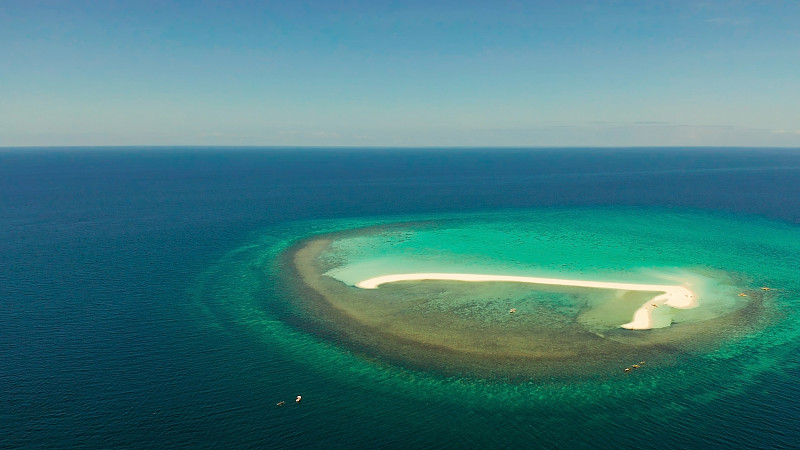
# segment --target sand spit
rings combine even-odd
[[[656,314],[656,309],[664,306],[681,309],[687,309],[696,307],[698,303],[695,294],[684,286],[606,282],[517,276],[453,273],[409,273],[380,276],[361,281],[355,285],[363,289],[375,289],[383,284],[404,281],[439,280],[473,282],[511,282],[535,284],[635,291],[656,292],[662,293],[645,302],[635,313],[632,322],[619,325],[620,327],[633,330],[642,330],[667,327],[672,323],[668,315]]]

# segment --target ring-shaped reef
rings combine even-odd
[[[712,354],[781,322],[798,289],[791,268],[800,253],[800,232],[793,226],[759,219],[686,211],[587,208],[583,209],[551,209],[428,217],[393,221],[384,219],[354,227],[331,227],[296,240],[278,258],[281,291],[288,294],[290,323],[366,359],[411,370],[477,378],[515,380],[596,378],[652,366],[671,367],[692,356]],[[423,273],[482,274],[490,277],[537,277],[562,280],[581,280],[597,284],[679,286],[697,296],[691,309],[651,303],[657,292],[631,289],[600,289],[591,286],[542,284],[487,280],[478,283],[454,279],[405,279],[364,290],[357,284],[375,277]],[[660,325],[649,329],[627,329],[621,326],[634,320],[637,312],[648,306]]]

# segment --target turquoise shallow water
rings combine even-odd
[[[420,272],[439,272],[526,276],[626,283],[677,285],[686,284],[700,296],[702,307],[689,310],[674,310],[675,320],[717,316],[741,306],[743,299],[736,294],[771,275],[763,269],[776,261],[772,252],[776,245],[785,246],[783,259],[790,258],[798,251],[790,229],[781,230],[755,223],[741,223],[710,215],[634,210],[554,210],[496,213],[395,227],[354,237],[337,240],[325,256],[334,266],[327,274],[351,286],[366,279],[383,275]],[[743,286],[737,286],[729,277],[748,277]]]
[[[562,445],[584,426],[633,431],[647,439],[655,428],[662,433],[674,426],[679,434],[709,425],[709,408],[746,398],[767,378],[792,378],[798,369],[795,348],[800,329],[793,312],[800,302],[800,284],[795,277],[800,231],[796,227],[759,218],[698,212],[645,209],[586,208],[515,211],[465,215],[452,214],[306,222],[266,232],[259,238],[231,252],[199,280],[198,304],[208,315],[229,314],[271,350],[297,363],[320,384],[334,383],[357,396],[346,398],[344,408],[367,408],[390,397],[406,406],[461,411],[499,426],[520,426],[516,415],[535,418],[535,423],[526,423],[524,432],[544,433],[546,443]],[[509,382],[437,375],[368,357],[320,334],[304,330],[302,321],[296,322],[280,284],[263,274],[287,273],[279,256],[301,238],[360,228],[372,230],[359,236],[343,237],[325,257],[340,265],[330,273],[349,282],[364,277],[402,270],[440,270],[525,274],[553,276],[578,275],[593,279],[644,282],[695,273],[728,275],[721,287],[701,278],[703,301],[711,303],[716,315],[724,315],[734,302],[747,301],[734,295],[741,289],[759,290],[762,285],[774,288],[764,295],[764,307],[746,332],[737,327],[734,335],[714,337],[711,349],[683,353],[676,364],[662,367],[644,366],[632,375],[616,373],[595,379],[562,379]],[[426,416],[398,406],[397,415],[410,426],[425,427]],[[511,442],[518,442],[522,430],[506,430]],[[469,435],[467,422],[448,425]],[[575,444],[589,445],[592,440],[583,433]]]

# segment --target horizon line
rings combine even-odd
[[[497,149],[601,149],[800,149],[800,146],[769,146],[735,145],[628,145],[621,146],[605,145],[583,145],[579,146],[537,145],[522,146],[500,145],[495,146],[487,145],[474,146],[462,145],[410,145],[406,146],[376,145],[250,145],[212,145],[204,144],[200,145],[184,144],[175,145],[161,144],[145,144],[143,145],[34,145],[0,146],[0,150],[33,149],[92,149],[109,148],[132,149],[220,149],[224,148],[233,149],[476,149],[480,150]]]

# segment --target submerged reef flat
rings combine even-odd
[[[587,211],[535,216],[498,217],[374,226],[308,238],[289,250],[284,258],[295,294],[297,314],[308,329],[371,359],[414,369],[487,378],[595,377],[618,372],[626,361],[648,360],[651,364],[668,365],[688,354],[712,350],[722,343],[764,324],[764,308],[770,292],[753,285],[753,279],[739,267],[725,267],[730,256],[714,257],[708,252],[724,252],[711,238],[674,225],[685,225],[686,218],[662,213],[659,232],[639,226],[649,218],[634,214],[620,228],[609,222],[619,223],[620,215],[600,212],[598,220],[591,221]]]

